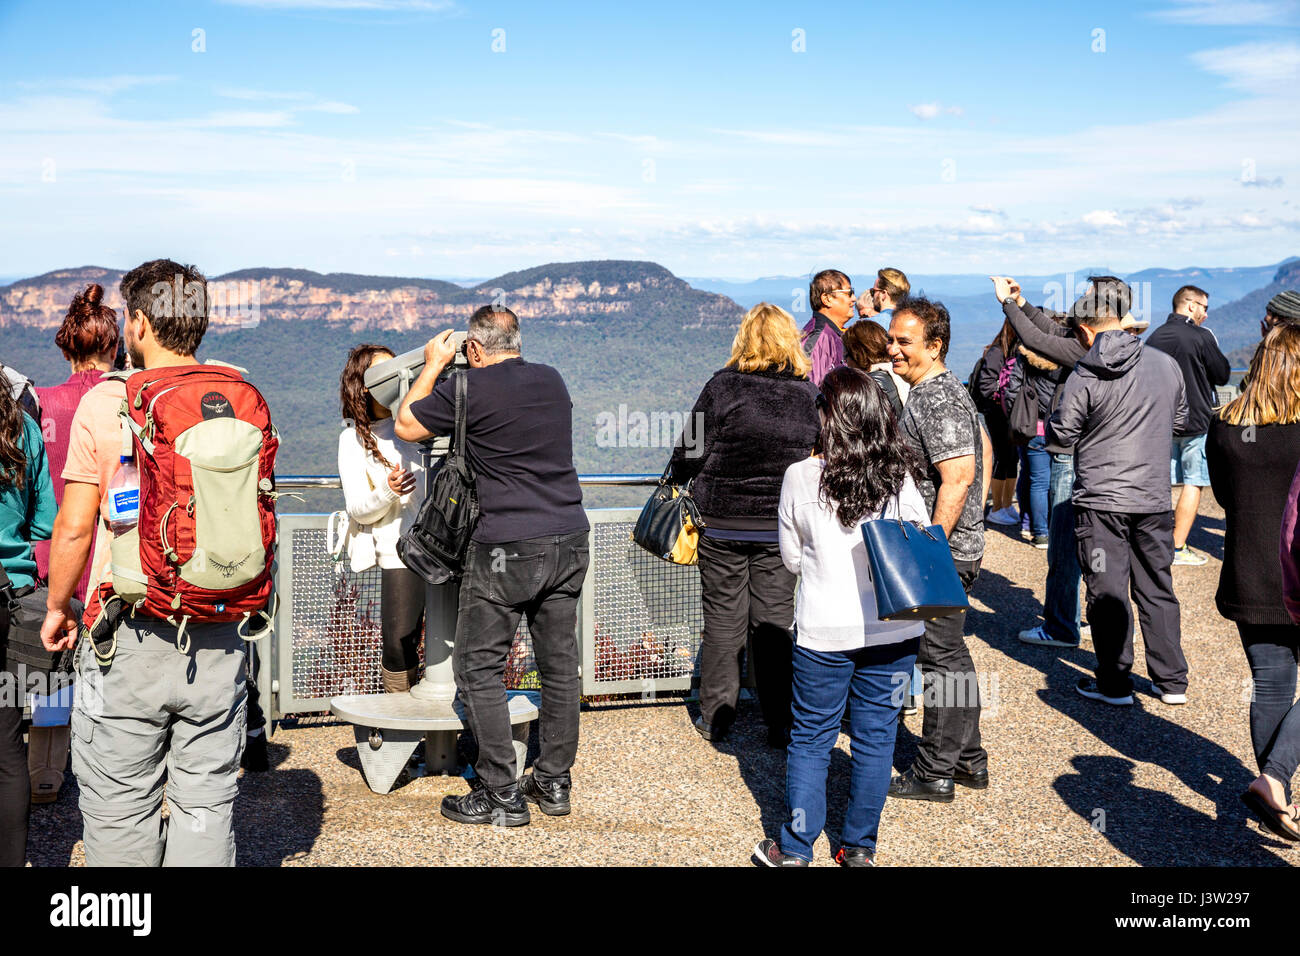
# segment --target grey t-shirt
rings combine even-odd
[[[967,455],[975,455],[975,478],[969,490],[963,510],[948,540],[955,560],[981,560],[984,550],[983,505],[980,494],[983,486],[983,443],[976,410],[965,389],[949,370],[911,387],[901,419],[904,433],[920,453],[927,471],[919,487],[928,510],[933,513],[940,477],[934,463]]]

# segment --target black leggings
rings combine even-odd
[[[392,672],[402,672],[418,666],[418,646],[420,641],[425,607],[426,585],[422,578],[405,567],[394,569],[381,569],[381,605],[382,667]]]
[[[27,755],[23,742],[21,725],[25,694],[15,674],[0,669],[0,867],[21,867],[25,864],[30,800],[30,783]],[[9,610],[4,606],[0,611],[0,667],[3,663],[3,643],[7,639],[9,627]]]
[[[1291,798],[1291,782],[1300,760],[1300,704],[1295,702],[1297,679],[1297,662],[1300,658],[1300,627],[1289,625],[1254,625],[1238,622],[1238,628],[1252,672],[1254,690],[1250,706],[1250,728],[1258,769],[1281,782],[1289,802]]]

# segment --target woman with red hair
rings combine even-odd
[[[71,375],[63,384],[36,388],[41,410],[41,429],[56,502],[61,505],[65,482],[62,475],[68,453],[74,415],[81,398],[114,366],[120,339],[116,312],[103,304],[104,289],[94,282],[75,295],[54,341],[71,365]],[[33,803],[47,803],[55,800],[62,784],[68,754],[70,690],[53,697],[36,699],[29,731],[29,765]],[[35,542],[35,556],[39,578],[46,581],[49,571],[49,540]],[[92,567],[102,567],[102,561],[90,561],[73,596],[84,602]]]

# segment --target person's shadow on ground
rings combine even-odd
[[[234,812],[237,866],[280,866],[286,859],[304,856],[310,852],[321,832],[324,809],[323,787],[318,774],[306,769],[277,769],[288,756],[289,746],[275,742],[273,738],[267,741],[269,771],[241,774]]]
[[[1136,762],[1150,763],[1172,772],[1187,788],[1215,804],[1215,831],[1189,832],[1172,825],[1166,829],[1156,817],[1148,825],[1158,827],[1171,852],[1170,863],[1193,859],[1219,864],[1221,856],[1204,859],[1205,843],[1215,851],[1223,848],[1227,834],[1244,831],[1247,814],[1239,798],[1256,774],[1245,767],[1240,758],[1217,743],[1166,718],[1153,709],[1165,706],[1146,693],[1150,682],[1136,677],[1132,707],[1116,707],[1082,698],[1075,689],[1079,677],[1092,674],[1096,659],[1091,650],[1034,646],[1021,643],[1015,633],[1041,609],[1031,589],[1020,587],[997,573],[981,572],[975,595],[987,606],[1010,610],[992,613],[973,610],[968,616],[967,632],[1025,666],[1042,671],[1048,686],[1036,693],[1043,703],[1074,720],[1101,743]],[[1210,819],[1165,797],[1182,812]],[[1093,807],[1104,806],[1095,795]]]
[[[1225,821],[1180,804],[1167,793],[1138,786],[1133,781],[1135,762],[1117,756],[1077,755],[1070,761],[1076,772],[1060,775],[1052,785],[1068,808],[1086,821],[1100,838],[1105,838],[1118,850],[1141,866],[1238,865],[1265,866],[1285,866],[1289,863],[1265,847],[1283,847],[1282,842],[1244,827],[1225,826]]]

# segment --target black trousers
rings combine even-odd
[[[402,672],[418,666],[418,648],[422,631],[426,594],[426,582],[418,575],[404,567],[394,569],[386,568],[381,570],[381,607],[382,667],[391,672]]]
[[[1297,665],[1300,660],[1300,625],[1255,625],[1239,622],[1237,626],[1252,671],[1253,685],[1250,707],[1250,731],[1259,771],[1282,782],[1288,803],[1292,800],[1291,781],[1300,763],[1300,704],[1295,701]]]
[[[784,567],[777,543],[731,541],[702,535],[698,552],[703,620],[700,659],[700,707],[704,721],[724,729],[733,721],[740,688],[742,661],[748,639],[753,649],[750,665],[764,721],[770,729],[785,729],[791,726],[792,686],[792,640],[793,606],[796,577]]]
[[[981,701],[976,672],[964,635],[965,610],[926,622],[917,659],[921,669],[923,686],[923,710],[922,733],[912,770],[919,780],[952,778],[955,768],[974,773],[987,769],[987,753],[982,746],[979,725]],[[954,560],[964,590],[969,593],[980,571],[981,561]]]
[[[1188,666],[1181,647],[1180,606],[1173,588],[1171,566],[1173,555],[1173,511],[1134,515],[1075,507],[1075,525],[1079,562],[1087,591],[1087,619],[1092,628],[1098,690],[1107,696],[1122,697],[1131,694],[1134,624],[1130,608],[1130,593],[1143,631],[1148,671],[1158,693],[1181,693],[1187,690]]]
[[[504,679],[505,667],[521,616],[526,616],[541,683],[541,703],[539,723],[540,752],[533,771],[538,782],[567,781],[578,747],[580,680],[576,611],[589,561],[588,531],[496,544],[470,543],[459,594],[459,612],[453,655],[453,670],[458,692],[479,749],[474,771],[489,788],[502,788],[516,781],[516,763]]]
[[[30,802],[30,781],[27,756],[21,726],[25,692],[16,675],[6,670],[0,670],[0,867],[23,867],[25,863]],[[4,666],[4,644],[8,636],[10,620],[8,606],[0,606],[0,667]]]

